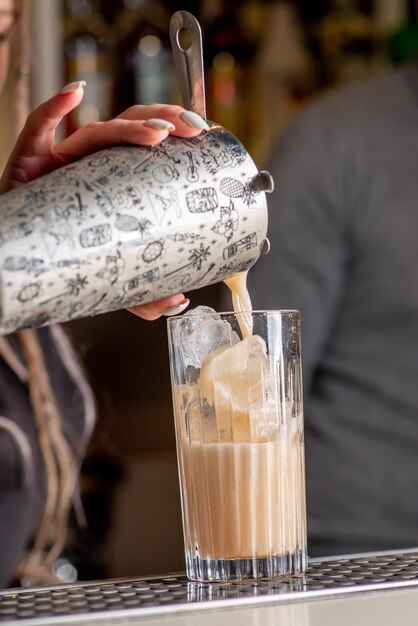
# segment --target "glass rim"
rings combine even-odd
[[[167,323],[174,321],[180,320],[184,318],[186,313],[190,316],[195,315],[202,318],[206,317],[223,316],[253,315],[275,315],[288,316],[291,314],[298,314],[300,317],[300,310],[296,309],[273,309],[265,310],[261,309],[249,311],[245,310],[237,312],[233,311],[220,311],[222,312],[215,311],[212,313],[193,313],[193,309],[190,310],[178,315],[174,315],[167,318]]]

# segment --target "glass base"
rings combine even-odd
[[[258,580],[270,580],[302,575],[306,572],[308,559],[306,549],[297,548],[295,552],[279,556],[242,559],[219,559],[203,558],[186,553],[186,572],[189,579],[198,582],[238,582]]]

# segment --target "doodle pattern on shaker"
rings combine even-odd
[[[36,298],[41,295],[42,291],[42,283],[39,281],[24,285],[17,295],[17,299],[22,303],[28,302]]]
[[[231,244],[226,248],[224,250],[223,255],[223,259],[232,258],[241,254],[247,251],[257,247],[257,233],[251,233],[250,235],[246,236]]]
[[[124,283],[123,288],[124,292],[127,293],[143,285],[150,284],[156,282],[160,277],[159,268],[154,268],[130,279]]]
[[[194,183],[198,181],[200,177],[199,178],[198,166],[197,168],[198,162],[195,158],[191,150],[187,150],[184,154],[188,157],[188,165],[186,169],[186,177],[189,182]]]
[[[88,167],[93,171],[96,169],[101,168],[106,165],[111,161],[111,156],[102,152],[102,153],[97,154],[92,158],[88,158]]]
[[[115,221],[115,227],[119,230],[123,232],[130,233],[136,231],[143,237],[150,234],[153,226],[153,224],[149,219],[145,218],[137,218],[131,215],[123,214],[118,214],[118,215]]]
[[[89,283],[88,276],[81,276],[78,272],[75,277],[67,278],[64,292],[56,294],[45,300],[40,304],[44,305],[55,300],[69,296],[72,297],[78,297],[81,292],[85,290]]]
[[[79,259],[74,258],[72,259],[63,259],[57,262],[57,267],[65,268],[66,267],[75,267],[78,269],[80,268],[81,262]]]
[[[209,133],[207,144],[202,150],[202,159],[204,164],[209,172],[214,175],[226,168],[234,168],[243,164],[246,158],[246,153],[244,148],[238,142],[229,140],[232,136],[228,133],[222,134],[222,139],[215,133]]]
[[[157,240],[149,242],[146,246],[144,250],[139,252],[138,256],[140,255],[144,262],[148,264],[154,262],[161,257],[164,253],[164,240]]]
[[[98,271],[95,276],[109,281],[112,286],[118,279],[123,273],[125,268],[125,262],[119,249],[115,255],[110,255],[106,256],[105,267]]]
[[[197,240],[201,240],[206,238],[197,233],[177,233],[173,235],[168,235],[168,239],[169,239],[176,242],[182,242],[186,244],[192,244],[196,243]]]
[[[229,242],[233,235],[235,230],[237,229],[239,221],[239,215],[238,211],[234,208],[234,204],[230,200],[230,205],[227,207],[221,207],[220,212],[220,219],[216,222],[212,228],[213,231],[224,236]]]
[[[117,193],[117,198],[121,197],[120,198],[121,203],[124,208],[130,208],[134,209],[141,206],[143,200],[141,192],[137,188],[132,185],[128,185],[128,186],[124,188],[120,188]]]
[[[131,215],[125,214],[118,214],[115,223],[115,227],[120,230],[126,232],[132,232],[138,230],[139,224],[139,220],[135,217]]]
[[[110,241],[112,237],[112,233],[111,228],[109,224],[102,224],[86,229],[81,232],[79,236],[80,243],[83,248],[87,248],[101,246],[105,244]]]
[[[171,136],[156,146],[116,146],[81,159],[0,197],[0,333],[91,315],[154,300],[179,291],[185,292],[220,280],[250,266],[259,255],[259,242],[266,237],[266,209],[264,192],[251,183],[259,173],[245,150],[231,134],[214,124],[209,132],[203,132],[197,137],[184,139]]]
[[[170,276],[177,273],[189,268],[199,271],[201,270],[203,265],[207,262],[208,258],[211,254],[209,246],[205,247],[203,243],[200,243],[200,247],[192,249],[188,257],[188,263],[178,268],[171,272],[166,274],[166,276]]]
[[[23,256],[8,256],[4,261],[2,265],[3,270],[12,272],[25,271],[30,275],[34,275],[36,277],[46,271],[48,270],[45,266],[44,260],[39,258],[27,258]]]
[[[96,193],[94,198],[95,202],[100,209],[104,217],[107,218],[111,217],[115,211],[114,205],[111,199],[108,194],[104,193]]]
[[[184,273],[173,278],[170,276],[167,284],[169,293],[176,293],[181,292],[189,288],[191,285],[193,277],[191,272],[184,272]]]
[[[73,250],[75,247],[75,243],[73,239],[73,231],[70,225],[64,223],[61,225],[58,224],[54,227],[47,230],[42,230],[41,234],[45,245],[46,251],[50,259],[53,259],[56,255],[58,251],[62,251],[64,249]]]
[[[77,191],[73,194],[61,194],[52,201],[49,202],[50,221],[53,222],[60,220],[69,221],[73,216],[75,221],[85,219],[86,215],[86,207],[83,205],[80,192]]]
[[[169,211],[173,210],[177,218],[181,218],[181,210],[179,204],[177,192],[169,186],[164,193],[157,193],[149,191],[148,194],[149,201],[158,224],[161,225]]]
[[[0,232],[0,246],[8,242],[15,240],[21,239],[27,237],[32,234],[33,230],[32,226],[26,222],[20,222],[7,230]]]
[[[81,183],[80,179],[72,173],[74,169],[69,166],[68,169],[61,169],[56,172],[55,182],[58,187],[64,186],[65,187],[70,187],[74,189],[78,189],[80,187]]]
[[[251,181],[244,184],[237,180],[229,177],[227,178],[223,178],[220,182],[220,189],[223,194],[230,198],[242,198],[245,203],[249,206],[255,204],[257,194],[259,193]]]
[[[240,262],[242,263],[236,263],[231,262],[227,264],[219,266],[215,275],[214,276],[215,282],[216,282],[223,277],[242,272],[249,270],[254,263],[255,263],[256,259],[251,259]]]
[[[202,188],[191,191],[186,194],[186,201],[188,209],[191,213],[202,213],[215,210],[218,206],[218,199],[216,189],[212,187],[205,187],[207,188]]]
[[[170,164],[162,164],[155,167],[152,171],[152,176],[155,181],[161,185],[164,185],[170,182],[175,181],[179,178],[180,174],[177,168]]]

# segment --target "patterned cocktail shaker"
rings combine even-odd
[[[255,262],[266,245],[267,211],[265,192],[270,190],[271,180],[267,173],[259,172],[244,148],[235,137],[222,127],[212,123],[210,130],[193,139],[169,137],[161,144],[151,147],[121,146],[103,150],[0,196],[0,334],[6,334],[25,327],[34,327],[98,314],[156,300],[165,296],[194,289],[220,281],[248,268]]]

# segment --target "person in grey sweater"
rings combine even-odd
[[[309,555],[319,556],[418,546],[418,101],[418,61],[398,70],[390,70],[326,95],[303,110],[281,138],[267,166],[275,181],[275,190],[269,202],[269,236],[272,250],[249,272],[249,287],[255,309],[295,308],[301,310],[304,388]]]

